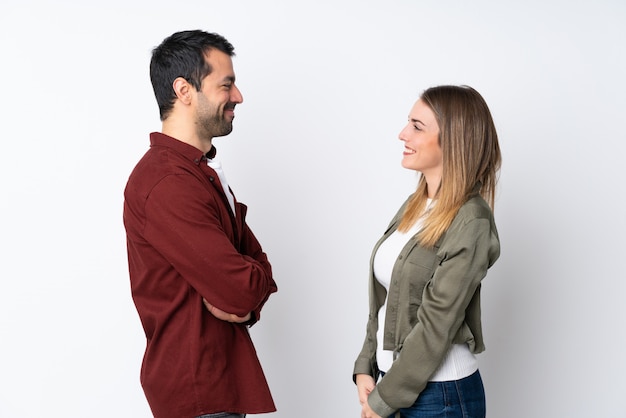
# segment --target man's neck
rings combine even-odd
[[[173,118],[169,118],[162,123],[162,133],[176,139],[191,145],[205,153],[207,153],[212,147],[212,138],[200,138],[197,134],[194,128],[194,125],[187,122],[179,121]]]

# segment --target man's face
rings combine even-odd
[[[231,57],[218,50],[212,50],[204,57],[214,70],[202,80],[201,90],[197,94],[197,105],[196,128],[200,137],[210,138],[227,135],[232,131],[232,122],[234,118],[234,107],[243,101],[241,93],[235,84],[235,76]]]

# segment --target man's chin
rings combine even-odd
[[[229,126],[224,128],[214,135],[214,137],[218,137],[225,136],[229,135],[232,131],[233,130],[233,126],[231,125]]]

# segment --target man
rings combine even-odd
[[[141,383],[154,416],[158,418],[244,417],[246,413],[266,413],[276,410],[248,330],[260,317],[260,311],[270,294],[277,291],[269,262],[259,243],[245,221],[247,207],[236,201],[218,162],[214,160],[216,152],[211,139],[231,133],[235,106],[244,100],[236,85],[232,62],[234,47],[220,35],[196,30],[174,33],[153,50],[150,66],[150,74],[162,121],[162,132],[150,134],[150,148],[131,173],[125,190],[124,215],[132,296],[147,338],[147,344],[141,371]]]

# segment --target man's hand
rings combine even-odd
[[[251,313],[248,313],[245,317],[240,317],[234,314],[228,313],[221,310],[210,304],[207,300],[203,298],[203,302],[208,311],[214,316],[219,319],[223,321],[235,323],[244,323],[250,320],[251,316]]]
[[[358,390],[359,401],[362,406],[361,418],[382,418],[371,409],[369,405],[367,400],[369,395],[375,387],[375,382],[372,376],[365,374],[357,374],[356,379],[357,390]]]

